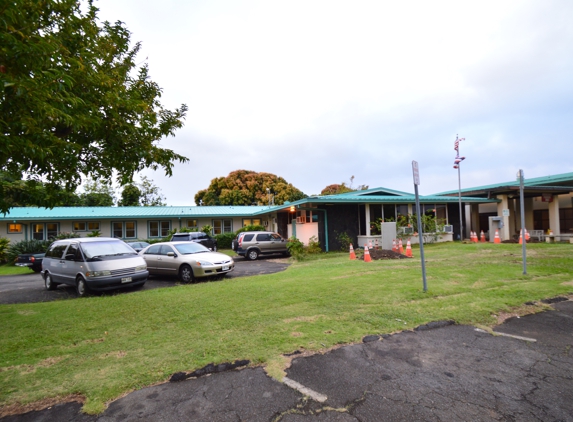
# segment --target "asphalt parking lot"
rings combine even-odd
[[[47,409],[1,418],[5,422],[51,421],[256,421],[289,422],[318,421],[352,422],[383,421],[573,421],[573,301],[562,298],[551,311],[509,319],[489,333],[470,326],[456,325],[446,321],[391,335],[374,334],[364,338],[363,343],[343,346],[311,356],[294,355],[284,383],[269,378],[261,367],[248,367],[170,382],[138,390],[112,403],[100,416],[81,414],[81,404],[76,402],[57,404]]]
[[[27,275],[0,276],[0,304],[33,303],[78,298],[74,287],[61,285],[54,291],[46,291],[41,274],[31,272]],[[255,261],[248,261],[241,257],[234,257],[235,263],[235,269],[226,275],[226,278],[233,278],[263,274],[268,274],[283,271],[289,266],[288,259],[276,258],[272,257],[262,257]],[[151,276],[142,288],[129,288],[95,294],[125,294],[129,292],[176,286],[179,282],[174,278]]]

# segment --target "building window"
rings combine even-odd
[[[250,225],[262,225],[261,219],[243,219],[243,227]]]
[[[22,224],[18,223],[9,223],[8,226],[8,233],[22,233]]]
[[[224,219],[222,220],[213,220],[213,234],[215,235],[223,233],[228,233],[232,232],[232,220],[230,219]]]
[[[99,231],[100,229],[100,223],[98,222],[88,222],[87,225],[89,231]]]
[[[59,227],[58,223],[38,223],[32,225],[32,238],[36,240],[49,240],[56,237],[59,232]]]
[[[124,222],[112,222],[112,235],[114,238],[131,239],[136,238],[136,223],[133,221],[128,221]]]
[[[148,229],[149,237],[152,238],[160,237],[164,237],[168,236],[169,232],[171,229],[171,221],[148,221]]]
[[[186,227],[189,228],[198,228],[197,221],[196,219],[192,220],[187,220],[186,223]]]
[[[83,221],[85,222],[73,222],[72,226],[74,232],[95,231],[99,231],[100,229],[100,223],[98,222],[87,222]]]

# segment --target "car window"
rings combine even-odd
[[[49,257],[53,258],[58,259],[62,258],[62,256],[67,246],[67,244],[63,243],[65,244],[53,244],[46,253],[45,257]]]
[[[145,252],[145,254],[160,254],[161,245],[151,245]]]
[[[265,233],[266,234],[258,234],[256,238],[257,241],[267,241],[271,240],[270,235]]]
[[[160,255],[165,255],[165,256],[170,252],[174,252],[173,248],[171,246],[167,245],[161,245]]]
[[[248,242],[252,240],[254,236],[254,234],[245,234],[243,240],[243,241]]]
[[[77,243],[71,243],[65,253],[65,260],[74,261],[78,256],[79,248]]]
[[[136,255],[134,250],[122,241],[118,240],[101,240],[103,241],[87,242],[82,243],[81,248],[87,260],[104,256]]]
[[[204,252],[210,252],[210,250],[201,244],[200,243],[196,243],[190,242],[192,243],[180,244],[175,245],[175,248],[179,253],[184,254],[190,254]]]
[[[282,239],[283,238],[279,235],[275,233],[274,233],[270,235],[272,239],[272,240],[281,241]]]

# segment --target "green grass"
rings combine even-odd
[[[0,267],[0,276],[5,275],[10,275],[29,274],[34,273],[32,272],[34,271],[27,267],[21,267],[9,264],[1,264]]]
[[[528,245],[528,275],[522,275],[521,245],[463,244],[450,243],[426,246],[428,292],[424,294],[418,250],[414,249],[416,258],[411,260],[349,261],[347,253],[332,253],[295,264],[280,273],[114,295],[42,303],[0,306],[0,405],[23,404],[47,398],[78,394],[86,396],[84,411],[94,413],[102,411],[106,402],[132,390],[167,380],[173,372],[194,370],[207,364],[244,359],[273,368],[270,372],[280,379],[282,354],[302,349],[315,351],[342,344],[360,341],[364,335],[397,332],[434,320],[453,319],[458,323],[490,326],[495,323],[494,313],[510,310],[526,302],[573,292],[573,246],[568,244],[548,245],[542,244]]]

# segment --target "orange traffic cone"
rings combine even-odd
[[[368,248],[368,246],[365,246],[364,251],[364,262],[371,262],[371,257]]]
[[[393,238],[392,251],[397,252],[398,252],[398,249],[396,244],[396,240],[394,239]]]
[[[494,242],[496,244],[500,244],[501,242],[499,235],[499,233],[497,229],[496,229],[495,233]]]
[[[356,255],[352,244],[350,244],[350,260],[356,260]]]
[[[520,229],[519,242],[520,245],[523,244],[523,231],[521,230]]]
[[[484,232],[482,229],[480,239],[481,242],[485,242],[486,241]]]
[[[402,244],[402,239],[399,239],[399,253],[402,254],[404,253],[403,242]]]
[[[479,241],[478,235],[476,231],[474,231],[474,242],[476,243],[480,242]]]
[[[412,252],[412,250],[410,240],[408,240],[407,243],[406,250],[406,254],[404,254],[408,257],[413,257]]]
[[[526,241],[529,241],[530,239],[530,235],[527,229],[525,229],[525,237]]]

